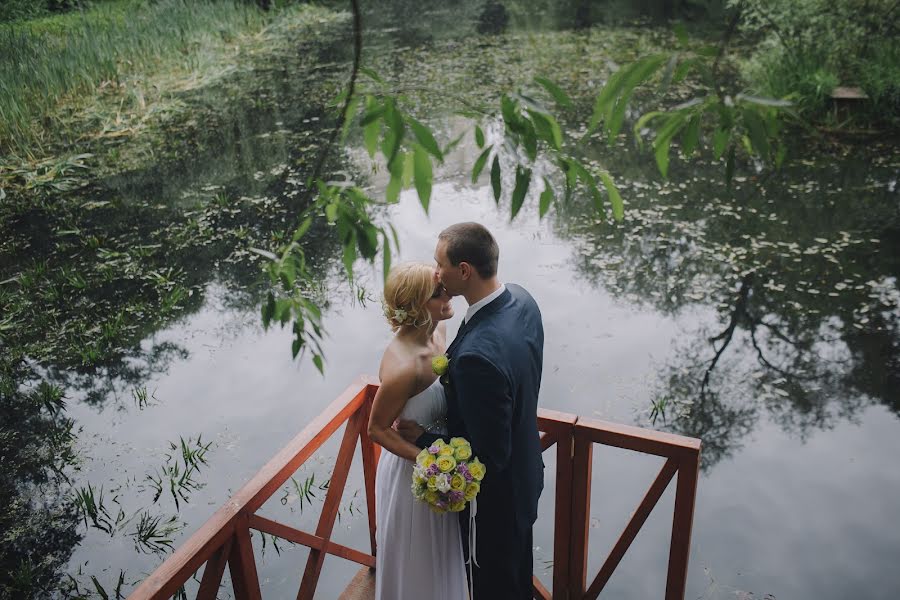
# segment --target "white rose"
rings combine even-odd
[[[445,493],[451,490],[450,479],[447,474],[443,473],[437,476],[436,483],[438,491]]]

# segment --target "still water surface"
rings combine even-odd
[[[410,190],[381,216],[399,231],[403,260],[431,260],[436,234],[450,223],[472,219],[490,227],[501,247],[500,278],[529,288],[542,309],[546,338],[542,407],[693,435],[704,441],[704,468],[699,483],[687,598],[889,599],[900,596],[900,480],[895,459],[900,453],[898,265],[897,173],[900,160],[895,147],[811,156],[771,178],[745,166],[732,193],[721,184],[721,167],[701,160],[692,166],[678,165],[670,182],[661,182],[651,159],[626,144],[589,150],[620,180],[629,215],[621,225],[597,221],[579,199],[539,221],[533,198],[511,224],[507,205],[495,206],[486,180],[472,186],[460,167],[473,162],[478,150],[468,141],[461,144],[438,175],[427,216]],[[82,429],[77,447],[84,458],[74,483],[102,489],[130,514],[150,505],[161,515],[177,515],[171,536],[176,546],[359,374],[374,374],[390,335],[379,306],[380,269],[356,265],[368,297],[363,302],[345,285],[323,241],[326,296],[326,373],[323,378],[308,360],[291,361],[289,330],[261,330],[254,277],[217,272],[206,278],[197,308],[146,336],[134,364],[138,380],[112,374],[70,391],[68,413]],[[276,118],[244,116],[225,140],[228,160],[185,167],[183,180],[146,188],[155,202],[176,206],[213,184],[234,197],[264,193],[291,195],[292,183],[280,175],[303,141],[279,131],[315,127],[314,110]],[[589,566],[596,571],[661,464],[657,458],[597,447],[595,451]],[[673,495],[668,490],[606,588],[610,598],[659,598],[663,591]],[[123,569],[127,583],[138,580],[162,560],[128,537],[87,527],[68,565],[72,574],[94,574],[110,590]],[[336,448],[335,439],[295,477],[300,486],[311,476],[312,498],[289,484],[261,512],[312,530]],[[290,597],[295,594],[307,551],[254,538],[265,597]],[[199,437],[209,450],[195,478],[200,487],[177,500],[166,489],[156,500],[152,482],[181,436],[193,445]],[[402,70],[410,48],[452,55],[445,35],[422,35],[421,22],[402,30],[381,28],[373,55]],[[337,541],[365,549],[368,537],[358,459],[342,502]],[[552,553],[553,455],[547,455],[548,481],[535,534],[535,571],[548,584]],[[335,597],[356,568],[328,558],[320,587],[321,598]],[[502,56],[530,51],[534,39],[512,36],[498,43]],[[736,329],[702,390],[700,383],[724,337],[711,344],[734,320]],[[273,97],[291,92],[289,72],[265,75]],[[116,180],[108,192],[141,196],[147,174],[139,181]],[[348,168],[367,173],[358,142],[350,141]],[[437,110],[427,115],[443,131],[458,129],[459,121]],[[321,58],[344,64],[345,48],[321,48]],[[454,333],[466,308],[458,298],[449,328]],[[384,188],[377,172],[368,178],[373,194]],[[151,397],[137,404],[132,392],[142,386]],[[559,47],[571,43],[570,33],[560,32]],[[276,181],[261,193],[258,181]],[[650,420],[654,404],[663,412]]]

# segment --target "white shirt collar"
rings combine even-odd
[[[499,288],[484,298],[473,304],[468,307],[463,323],[466,323],[482,308],[500,296],[504,292],[506,288],[505,284],[501,284]]]

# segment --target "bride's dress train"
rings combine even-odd
[[[466,576],[457,514],[449,513],[441,515],[433,513],[425,503],[414,499],[411,490],[413,463],[382,450],[377,468],[375,488],[376,500],[376,600],[464,600],[468,597]],[[442,385],[436,380],[433,384],[409,400],[399,418],[413,420],[425,426],[438,422],[446,416],[446,401]],[[444,425],[429,428],[432,433],[446,433]]]

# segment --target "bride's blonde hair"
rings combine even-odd
[[[436,287],[434,266],[423,263],[403,263],[391,268],[384,286],[383,307],[385,316],[393,331],[397,331],[402,325],[412,325],[416,327],[428,327],[433,322],[426,306]]]

